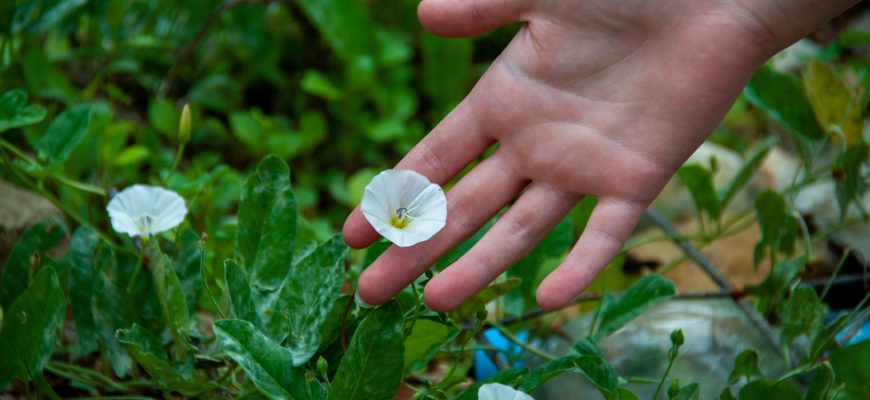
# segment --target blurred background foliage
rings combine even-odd
[[[84,144],[78,145],[63,165],[64,177],[108,188],[146,181],[142,177],[166,177],[178,145],[176,133],[181,106],[189,102],[194,120],[191,140],[179,171],[168,179],[168,187],[181,193],[191,203],[196,229],[221,237],[230,237],[223,229],[245,173],[266,154],[276,154],[289,162],[300,207],[323,235],[339,226],[350,207],[359,202],[364,186],[376,171],[391,166],[461,99],[512,35],[510,28],[475,39],[440,39],[424,31],[416,20],[416,1],[364,2],[353,0],[284,1],[179,1],[49,0],[45,1],[4,1],[0,6],[0,92],[21,88],[31,95],[29,101],[44,105],[52,116],[72,104],[90,103],[93,113]],[[102,200],[47,182],[63,203],[73,206],[82,219],[98,225],[105,223],[101,207],[91,207]],[[8,138],[23,148],[38,142],[51,117],[23,129],[23,135]],[[14,179],[4,168],[4,179]]]

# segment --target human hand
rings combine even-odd
[[[428,306],[437,311],[452,310],[528,253],[583,195],[596,195],[598,202],[581,237],[559,268],[546,277],[537,290],[537,304],[546,309],[561,308],[582,292],[617,253],[646,208],[676,170],[715,128],[753,71],[773,53],[852,4],[855,0],[835,0],[821,6],[812,0],[749,1],[677,0],[562,0],[424,0],[417,9],[425,27],[442,36],[472,36],[511,22],[525,22],[515,37],[462,102],[395,167],[419,171],[435,183],[446,183],[496,141],[499,148],[470,171],[448,192],[448,224],[430,240],[408,248],[392,247],[359,276],[358,294],[369,304],[383,304],[432,265],[439,257],[474,233],[507,203],[517,199],[476,246],[429,282],[423,295]],[[379,238],[357,208],[348,218],[343,229],[345,242],[359,249]]]

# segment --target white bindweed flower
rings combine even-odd
[[[490,383],[480,386],[478,393],[478,400],[535,400],[531,396],[523,392],[502,384],[496,383]]]
[[[126,188],[114,196],[106,207],[114,230],[121,233],[125,233],[133,237],[139,236],[148,237],[173,228],[179,225],[184,219],[187,209],[183,198],[175,192],[160,187],[137,184]]]
[[[440,186],[431,182],[424,176],[412,170],[384,170],[373,178],[366,187],[360,206],[362,213],[375,230],[388,240],[401,247],[407,247],[429,239],[445,226],[447,213],[446,197]]]

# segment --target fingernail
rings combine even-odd
[[[355,292],[354,296],[354,300],[357,306],[364,309],[370,309],[376,307],[374,306],[369,304],[362,300],[358,292]]]

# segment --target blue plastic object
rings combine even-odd
[[[522,362],[517,359],[522,351],[522,347],[506,339],[497,329],[491,328],[486,328],[483,333],[484,338],[488,341],[491,346],[499,350],[503,350],[509,354],[516,360],[511,366],[515,368],[522,368]],[[474,356],[474,373],[476,381],[481,381],[498,372],[497,367],[484,351],[476,350]],[[515,336],[520,340],[526,340],[527,335],[527,331],[520,331]],[[496,354],[507,363],[509,360],[506,354],[500,351]]]

